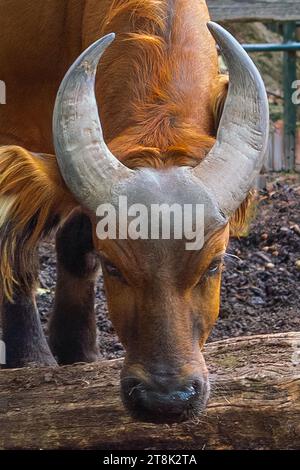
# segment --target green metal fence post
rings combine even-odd
[[[296,79],[296,51],[284,51],[283,70],[284,96],[284,145],[285,165],[285,169],[291,171],[295,170],[295,149],[296,127],[297,118],[296,111],[296,106],[292,101],[292,97],[294,90],[291,86]],[[296,31],[296,22],[288,22],[283,25],[284,39],[284,43],[287,43],[295,41]]]

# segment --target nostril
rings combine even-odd
[[[184,387],[181,389],[173,392],[165,396],[167,400],[175,401],[178,403],[186,403],[196,398],[198,392],[194,386],[195,385],[191,385],[189,386]]]
[[[203,380],[197,379],[196,379],[192,382],[192,386],[197,393],[202,393],[204,385],[204,384]]]

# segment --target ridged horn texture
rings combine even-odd
[[[213,22],[209,22],[208,27],[220,48],[228,66],[230,81],[228,94],[217,134],[216,143],[203,162],[196,167],[193,172],[214,196],[221,212],[228,218],[241,204],[254,184],[256,178],[262,166],[268,143],[269,127],[269,112],[268,101],[263,81],[255,65],[239,43],[224,28]]]
[[[113,33],[98,40],[85,50],[69,69],[60,86],[56,100],[53,117],[53,136],[56,155],[61,173],[69,189],[80,203],[94,212],[100,204],[111,200],[111,189],[114,184],[131,176],[134,172],[123,165],[109,150],[104,140],[95,95],[95,79],[98,63],[106,48],[111,44],[115,37]]]

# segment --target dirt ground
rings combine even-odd
[[[231,240],[228,252],[239,258],[227,261],[223,277],[220,317],[208,341],[243,335],[289,331],[300,331],[300,176],[274,176],[268,177],[267,189],[260,192],[259,201],[256,210],[256,216],[251,225],[248,236]],[[38,305],[43,323],[46,327],[48,314],[52,306],[55,284],[55,256],[53,242],[42,244],[40,251],[41,273],[40,277],[41,285],[38,292]],[[102,278],[100,275],[96,293],[96,307],[100,349],[102,356],[109,359],[123,356],[123,349],[115,334],[108,317]]]

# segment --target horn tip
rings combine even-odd
[[[211,32],[216,30],[220,25],[217,23],[213,21],[208,21],[207,23],[207,27]]]
[[[224,37],[225,34],[225,37],[228,33],[222,26],[215,22],[211,21],[207,22],[207,27],[211,34],[217,42],[219,42],[220,38]]]
[[[99,40],[100,42],[105,44],[106,48],[107,47],[115,40],[116,35],[113,31],[112,33],[110,33],[105,36]]]
[[[112,32],[107,35],[107,39],[113,41],[115,39],[116,35],[114,32]]]

